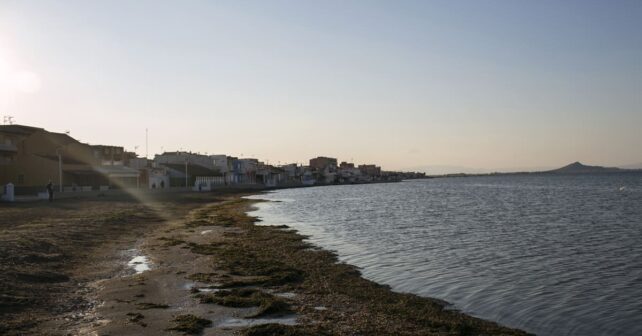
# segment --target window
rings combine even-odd
[[[16,183],[20,184],[24,184],[25,183],[24,180],[24,176],[23,174],[19,174],[18,177],[18,182]]]

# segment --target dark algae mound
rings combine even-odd
[[[259,307],[257,312],[246,317],[253,318],[271,315],[284,315],[292,313],[290,306],[285,300],[255,288],[243,288],[220,291],[210,294],[197,294],[196,297],[200,299],[200,303],[205,303],[216,304],[228,307],[242,308],[255,307]]]
[[[305,237],[286,227],[254,226],[257,219],[246,215],[254,201],[234,198],[207,208],[197,215],[199,221],[212,225],[218,225],[235,230],[224,235],[223,239],[207,244],[190,244],[191,251],[197,253],[215,256],[217,268],[226,272],[222,274],[193,275],[224,290],[211,294],[197,294],[202,303],[211,303],[235,307],[260,307],[258,313],[249,317],[284,314],[291,312],[297,313],[299,325],[291,326],[272,324],[251,327],[244,331],[244,335],[528,335],[522,331],[501,326],[496,323],[472,317],[459,312],[445,309],[446,302],[410,294],[392,292],[390,288],[362,278],[358,269],[353,266],[338,262],[336,255],[330,252],[315,248],[305,241]],[[267,288],[271,293],[280,291],[296,293],[295,299],[283,300],[266,293]]]
[[[264,324],[262,325],[254,326],[245,330],[243,335],[248,336],[320,336],[331,335],[328,333],[320,330],[316,330],[310,327],[300,326],[293,326],[277,324]]]
[[[136,307],[139,309],[143,310],[156,309],[165,309],[169,308],[169,306],[164,304],[150,303],[136,303]]]
[[[174,325],[166,330],[171,330],[183,332],[183,333],[193,335],[201,333],[203,329],[211,326],[212,322],[206,319],[200,318],[194,315],[189,314],[187,315],[180,315],[175,317],[172,321]]]

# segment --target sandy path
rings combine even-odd
[[[110,279],[102,280],[94,284],[98,290],[96,300],[102,303],[91,313],[95,317],[90,325],[80,325],[76,330],[84,334],[109,335],[138,335],[183,334],[182,332],[167,330],[173,326],[172,320],[179,315],[190,314],[211,320],[215,327],[205,329],[203,335],[230,335],[234,328],[226,327],[225,323],[239,318],[248,313],[248,309],[228,308],[216,305],[202,305],[193,295],[194,288],[199,288],[204,291],[209,291],[209,285],[188,279],[189,275],[200,273],[215,273],[213,257],[192,253],[182,245],[176,245],[166,239],[169,237],[187,242],[202,243],[214,241],[226,231],[234,231],[230,228],[201,226],[196,230],[183,226],[189,215],[167,223],[154,232],[147,234],[136,246],[136,255],[148,257],[150,269],[138,273],[130,267],[127,271]],[[132,257],[130,252],[118,262],[125,264]]]
[[[216,196],[211,194],[159,194],[147,195],[145,202],[125,194],[87,199],[66,199],[51,203],[45,202],[0,204],[0,334],[13,335],[61,335],[82,333],[99,321],[95,313],[103,300],[99,295],[107,284],[124,282],[133,271],[127,264],[130,258],[131,249],[148,245],[145,238],[148,234],[164,230],[187,215],[192,210],[217,200]],[[155,282],[168,293],[173,292],[160,280]],[[149,274],[164,272],[164,268],[157,268]]]

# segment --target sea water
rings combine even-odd
[[[642,173],[589,175],[526,175],[431,179],[382,184],[332,186],[282,190],[254,197],[282,202],[260,203],[254,215],[261,217],[266,225],[287,225],[310,237],[310,241],[319,246],[337,252],[341,260],[361,268],[364,277],[390,286],[395,290],[446,300],[463,312],[541,335],[642,335]]]

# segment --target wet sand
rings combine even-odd
[[[247,335],[522,335],[526,333],[445,309],[445,302],[390,291],[387,287],[361,278],[358,269],[338,262],[334,254],[308,245],[302,236],[285,227],[256,226],[256,219],[245,214],[255,201],[240,198],[241,194],[184,193],[147,195],[144,202],[125,196],[112,196],[93,199],[0,206],[0,334],[17,335],[63,335],[72,334],[101,335],[158,335],[162,334]]]

